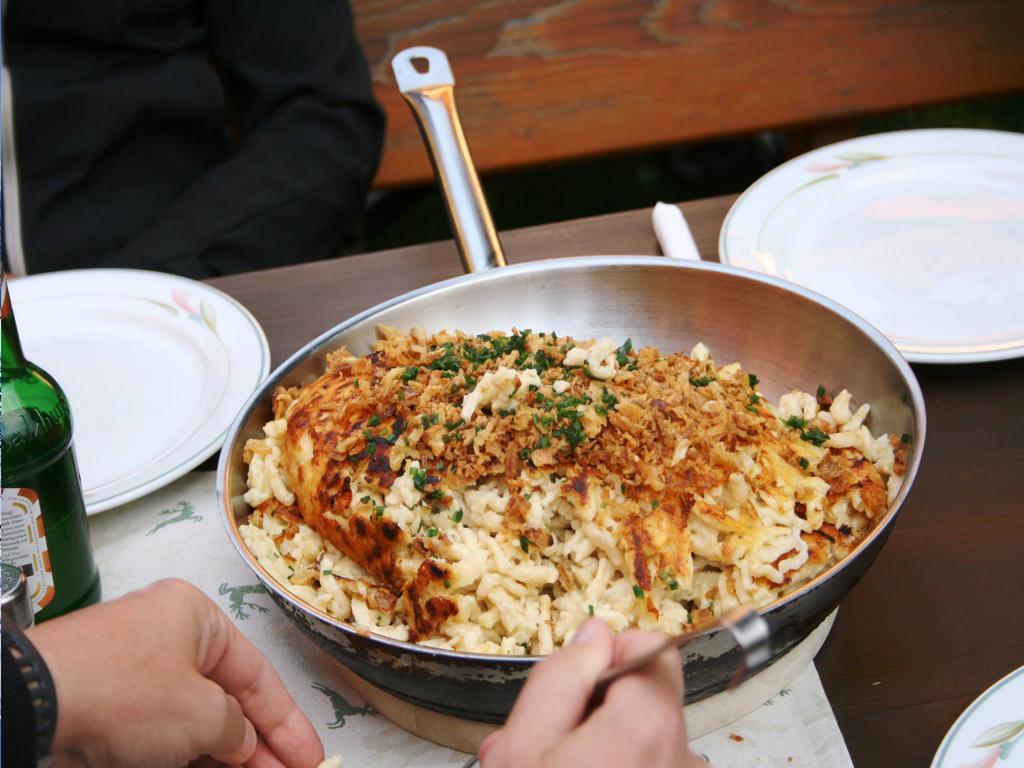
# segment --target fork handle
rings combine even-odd
[[[767,623],[753,608],[738,608],[725,616],[711,627],[702,629],[701,634],[711,629],[725,629],[729,631],[741,652],[741,662],[727,688],[735,687],[751,673],[763,666],[770,658],[770,633]],[[611,684],[622,676],[646,667],[665,651],[682,647],[698,633],[690,632],[668,638],[662,643],[648,651],[604,671],[598,678],[588,701],[586,715],[601,705]]]

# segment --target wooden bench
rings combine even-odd
[[[546,3],[511,0],[353,0],[357,33],[369,62],[378,98],[388,114],[387,138],[376,187],[393,187],[428,181],[433,173],[410,113],[394,86],[389,60],[399,50],[414,45],[432,45],[446,50],[455,72],[461,117],[478,167],[484,172],[775,128],[825,123],[864,114],[1024,89],[1024,0],[613,0],[552,0]]]

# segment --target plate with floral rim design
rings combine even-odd
[[[941,743],[930,768],[1008,768],[1024,764],[1024,701],[1024,667],[1020,667],[995,683],[978,697],[957,719]]]
[[[9,280],[8,286],[25,357],[53,375],[69,398],[74,426],[74,445],[89,515],[124,504],[166,485],[202,463],[220,448],[225,433],[241,406],[270,371],[269,347],[262,328],[247,309],[224,293],[197,281],[163,273],[122,269],[87,269],[42,274]]]
[[[864,136],[817,149],[781,165],[753,184],[734,204],[723,223],[719,243],[721,262],[787,279],[835,299],[877,326],[911,362],[950,363],[983,362],[1024,356],[1024,149],[1024,134],[983,130],[927,129]]]

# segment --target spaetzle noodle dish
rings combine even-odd
[[[617,630],[636,627],[674,634],[703,625],[739,605],[765,605],[800,587],[851,552],[885,514],[905,471],[905,448],[899,436],[873,435],[865,424],[870,405],[855,405],[849,391],[789,392],[774,404],[760,393],[757,375],[734,363],[717,367],[702,343],[687,354],[634,347],[630,340],[583,340],[527,330],[484,334],[402,332],[382,327],[371,355],[355,356],[342,347],[329,355],[324,375],[304,387],[277,388],[265,437],[245,443],[250,518],[239,528],[243,541],[266,571],[301,600],[360,631],[445,649],[492,654],[548,654],[567,641],[589,616],[599,616]]]

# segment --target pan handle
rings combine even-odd
[[[445,52],[435,48],[420,46],[402,50],[392,60],[392,68],[400,91],[413,112],[430,155],[435,174],[445,198],[454,235],[466,272],[483,271],[503,266],[506,262],[470,153],[457,111],[454,96],[454,78]]]

